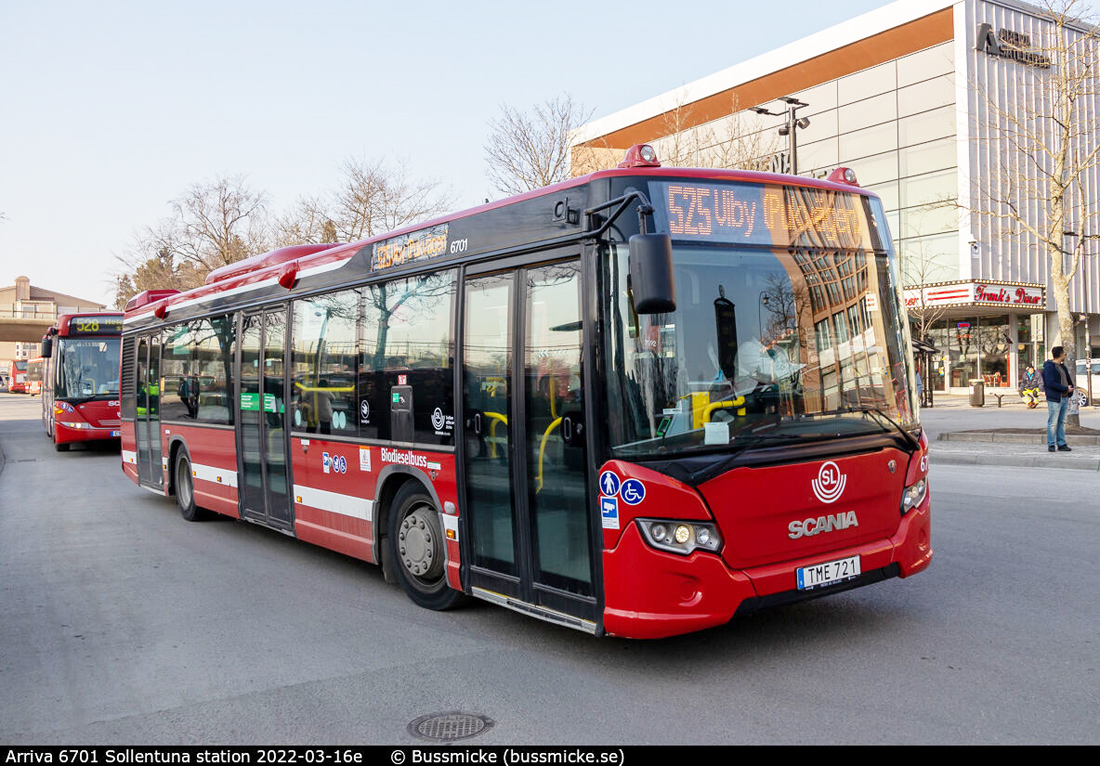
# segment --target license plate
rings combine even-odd
[[[109,433],[111,437],[120,437],[120,430],[113,430]]]
[[[813,565],[797,569],[797,589],[802,590],[808,590],[852,579],[861,574],[860,558],[858,555],[847,558]]]

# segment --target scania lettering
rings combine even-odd
[[[851,511],[845,514],[823,516],[815,519],[809,518],[802,521],[792,521],[789,526],[789,537],[793,540],[805,536],[811,536],[836,530],[842,530],[859,525],[855,512]]]
[[[824,180],[739,171],[662,168],[651,147],[635,146],[620,166],[358,242],[293,245],[220,268],[190,292],[152,291],[133,297],[125,312],[122,351],[122,469],[135,483],[174,500],[190,522],[215,513],[257,524],[381,566],[416,605],[442,611],[472,597],[593,635],[657,638],[723,625],[754,611],[920,572],[932,561],[926,439],[920,425],[909,331],[884,206],[843,167]]]

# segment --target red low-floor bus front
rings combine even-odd
[[[8,393],[26,393],[26,375],[28,360],[12,360],[9,366],[8,389]]]
[[[95,312],[76,314],[62,314],[43,339],[41,384],[43,425],[57,451],[68,451],[73,444],[81,442],[119,442],[121,434],[120,423],[119,371],[122,322],[122,312]]]
[[[122,355],[122,468],[136,483],[175,500],[188,521],[214,512],[249,521],[379,565],[421,606],[444,610],[469,595],[597,635],[663,637],[727,623],[737,615],[922,571],[931,561],[927,442],[919,424],[910,341],[895,258],[880,199],[856,186],[851,171],[838,170],[827,180],[733,171],[662,168],[648,148],[634,148],[621,166],[363,242],[289,247],[215,270],[197,290],[141,293],[126,308]]]
[[[46,360],[40,357],[28,360],[26,370],[26,393],[32,396],[41,394],[42,390],[43,378]]]

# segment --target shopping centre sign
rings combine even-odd
[[[1050,68],[1050,60],[1048,56],[1040,52],[1033,46],[1029,35],[1003,29],[998,30],[994,34],[993,25],[986,23],[981,23],[978,27],[976,49],[989,55],[1015,61],[1019,63],[1044,69]]]
[[[970,281],[932,284],[906,290],[904,295],[907,308],[914,309],[947,306],[1000,306],[1025,312],[1046,310],[1045,287],[1041,285],[1022,283]]]

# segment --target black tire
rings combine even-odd
[[[436,611],[446,610],[461,604],[463,594],[451,588],[446,579],[446,541],[440,526],[438,510],[430,496],[416,482],[409,482],[398,491],[391,506],[389,520],[389,542],[393,566],[397,579],[411,600],[419,606]]]
[[[190,522],[201,521],[207,517],[206,511],[198,507],[195,502],[193,477],[189,455],[185,448],[181,447],[176,457],[173,472],[175,483],[175,492],[177,504],[184,519]]]

